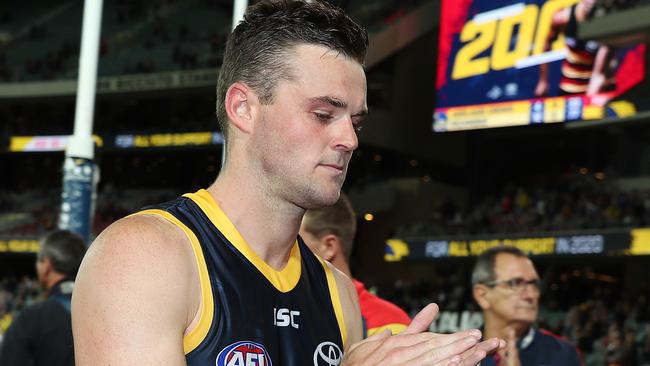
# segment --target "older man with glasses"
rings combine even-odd
[[[501,246],[490,249],[479,256],[472,274],[473,296],[482,310],[484,319],[484,330],[483,334],[484,338],[498,337],[507,341],[507,348],[496,354],[481,361],[481,366],[494,366],[545,365],[551,366],[578,365],[582,364],[579,354],[574,346],[547,331],[534,327],[538,313],[541,283],[537,272],[531,260],[521,251],[515,247]]]

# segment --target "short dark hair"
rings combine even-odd
[[[317,209],[308,210],[305,214],[303,226],[306,231],[318,238],[325,236],[323,235],[334,234],[340,238],[344,255],[348,260],[352,251],[354,238],[356,231],[356,215],[348,198],[342,192],[339,199],[334,205]]]
[[[53,266],[55,271],[70,277],[75,277],[81,264],[82,260],[87,248],[84,241],[79,235],[67,230],[57,230],[45,236],[41,241],[41,246],[38,255],[38,260],[49,258]]]
[[[500,253],[509,254],[521,258],[521,257],[528,258],[528,257],[524,252],[517,248],[512,246],[496,246],[485,251],[478,256],[472,272],[472,285],[489,283],[496,280],[495,267],[496,258]]]
[[[243,82],[257,92],[262,104],[271,104],[273,100],[273,90],[279,80],[291,80],[291,70],[287,60],[290,48],[303,44],[320,45],[343,54],[363,65],[368,45],[368,38],[366,30],[357,24],[340,9],[323,0],[304,1],[296,0],[263,0],[249,7],[246,11],[244,18],[228,37],[217,85],[217,98],[216,105],[218,121],[225,139],[228,137],[228,119],[225,107],[225,96],[230,85],[236,82]]]

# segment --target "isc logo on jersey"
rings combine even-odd
[[[272,366],[272,361],[263,345],[255,342],[245,341],[241,341],[232,344],[223,349],[218,355],[216,361],[216,366]]]

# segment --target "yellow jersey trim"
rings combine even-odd
[[[341,334],[342,344],[345,346],[347,342],[347,328],[344,320],[344,316],[341,302],[339,294],[338,288],[334,274],[332,270],[328,264],[318,256],[316,256],[321,263],[325,271],[328,286],[332,303],[337,321],[338,322]]]
[[[387,329],[389,329],[393,335],[398,334],[402,332],[407,329],[407,326],[403,324],[397,323],[390,323],[392,324],[387,324],[379,327],[371,328],[367,330],[367,336],[371,336],[375,334],[379,333]]]
[[[301,255],[297,240],[293,245],[287,265],[281,271],[277,271],[271,267],[255,253],[217,203],[209,193],[204,188],[194,193],[190,193],[183,195],[194,201],[203,211],[214,225],[221,231],[228,241],[252,263],[267,279],[278,291],[285,293],[290,291],[296,287],[301,275]]]
[[[165,211],[157,209],[152,209],[139,212],[135,214],[148,214],[162,217],[183,230],[189,239],[194,253],[199,273],[201,293],[200,310],[199,320],[195,327],[187,334],[183,338],[183,348],[185,355],[198,347],[208,334],[211,325],[213,320],[214,308],[214,301],[212,295],[212,290],[206,263],[200,243],[194,232],[193,232],[179,220],[171,214]]]

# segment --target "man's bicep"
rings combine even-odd
[[[187,299],[189,295],[184,288],[191,288],[184,283],[188,277],[182,260],[183,252],[173,253],[177,249],[165,241],[169,239],[157,231],[157,227],[140,218],[117,224],[99,237],[91,247],[78,274],[73,295],[72,310],[76,365],[121,365],[152,364],[185,365],[182,340],[187,318]]]

